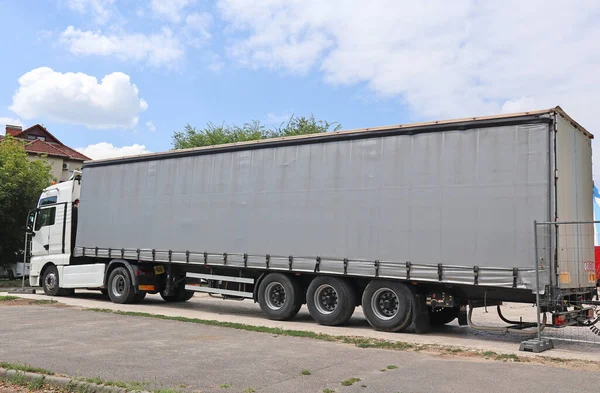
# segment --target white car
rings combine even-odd
[[[0,266],[0,277],[5,278],[12,280],[18,278],[22,278],[23,274],[23,270],[25,270],[25,277],[29,277],[30,267],[30,263],[25,263],[25,269],[23,269],[24,262],[16,262],[6,265]]]

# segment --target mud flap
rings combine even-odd
[[[416,334],[422,334],[429,333],[431,330],[430,318],[428,310],[426,305],[426,301],[425,296],[418,294],[414,294],[412,299],[413,313],[413,322]]]

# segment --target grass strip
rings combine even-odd
[[[35,367],[25,364],[17,364],[13,363],[1,362],[0,367],[9,370],[13,370],[17,371],[28,372],[45,375],[55,375],[55,373],[51,371],[41,368]]]
[[[434,353],[468,357],[474,356],[499,361],[508,361],[528,363],[549,363],[564,364],[571,361],[552,357],[531,357],[527,356],[521,357],[514,354],[498,354],[492,351],[473,350],[435,344],[415,344],[399,341],[394,341],[371,338],[333,335],[309,331],[286,329],[253,325],[234,322],[228,322],[213,320],[208,320],[178,316],[169,316],[149,313],[98,308],[83,308],[83,310],[128,316],[141,317],[198,324],[210,326],[223,327],[254,332],[265,333],[276,335],[314,339],[324,341],[351,344],[361,348],[371,348],[410,351],[416,351],[428,350]],[[573,360],[579,364],[585,364],[599,369],[597,362],[585,360]],[[380,371],[388,371],[387,367]]]
[[[96,308],[86,308],[85,310],[119,315],[152,318],[164,320],[194,323],[204,325],[230,328],[254,332],[266,333],[274,335],[308,338],[324,341],[335,342],[341,342],[349,344],[353,344],[361,348],[378,348],[402,350],[407,350],[415,347],[414,344],[398,341],[393,341],[365,338],[360,338],[326,334],[300,330],[294,330],[271,327],[259,326],[233,322],[227,322],[175,316],[167,316],[163,315],[139,312],[115,310]]]

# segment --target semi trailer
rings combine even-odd
[[[399,332],[414,324],[417,333],[458,318],[460,324],[468,324],[472,308],[514,302],[545,304],[545,312],[570,316],[561,320],[577,325],[593,315],[583,307],[568,308],[572,303],[593,298],[597,278],[585,269],[594,252],[594,236],[583,236],[578,241],[584,251],[568,257],[571,263],[562,263],[566,250],[563,237],[544,236],[543,247],[535,248],[534,222],[580,222],[593,233],[591,134],[558,107],[539,111],[304,135],[84,162],[81,172],[42,191],[37,208],[29,214],[28,234],[31,238],[31,286],[42,286],[47,296],[69,295],[76,289],[99,289],[115,303],[141,302],[147,294],[160,294],[166,302],[184,302],[200,291],[228,299],[253,299],[271,320],[292,319],[305,303],[313,319],[324,326],[345,324],[359,305],[373,329]]]

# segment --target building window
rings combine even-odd
[[[43,136],[41,136],[29,134],[27,135],[27,139],[32,140],[36,140],[36,139],[44,141],[47,139]]]

